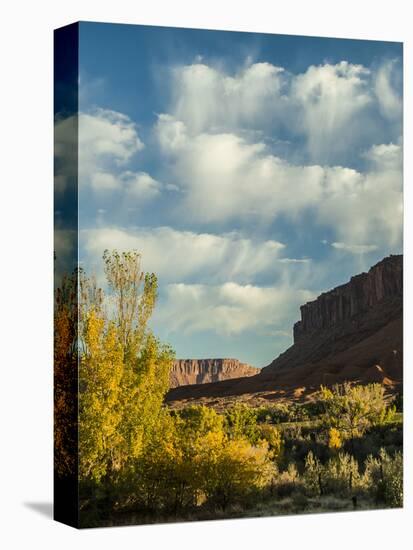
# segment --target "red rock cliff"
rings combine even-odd
[[[222,380],[214,383],[175,388],[168,393],[167,400],[171,402],[187,401],[207,403],[206,398],[214,401],[217,397],[224,398],[247,394],[258,394],[261,399],[296,398],[296,391],[311,393],[318,390],[321,384],[326,385],[351,381],[362,383],[379,382],[395,390],[403,381],[403,300],[402,277],[403,258],[399,255],[386,257],[368,271],[352,278],[349,282],[321,295],[317,299],[302,306],[301,311],[302,318],[294,327],[295,343],[256,375],[236,379]]]
[[[171,389],[183,385],[200,384],[242,377],[252,376],[258,373],[259,369],[231,358],[220,358],[216,359],[181,359],[174,362],[170,377]]]
[[[294,324],[294,343],[298,342],[308,334],[321,329],[331,328],[359,314],[366,312],[387,298],[402,295],[402,255],[391,255],[372,267],[368,272],[352,277],[349,282],[320,295],[316,300],[301,306],[301,320]]]

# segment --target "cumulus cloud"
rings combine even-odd
[[[394,143],[375,145],[364,154],[369,166],[364,172],[341,166],[309,165],[297,165],[273,155],[263,143],[250,143],[235,134],[200,134],[191,138],[185,136],[185,127],[181,126],[181,137],[179,146],[169,144],[170,126],[177,122],[171,117],[158,119],[157,130],[161,145],[172,157],[170,173],[183,191],[181,208],[188,218],[202,224],[224,223],[239,220],[243,222],[262,220],[269,222],[282,215],[297,221],[302,213],[309,211],[315,224],[332,228],[339,241],[355,243],[394,244],[400,241],[402,221],[402,147]]]
[[[158,117],[158,121],[155,128],[156,132],[162,152],[171,154],[183,148],[187,142],[188,136],[185,124],[171,115],[162,113]]]
[[[138,250],[142,255],[142,269],[158,274],[160,285],[160,297],[153,319],[154,326],[168,333],[178,332],[188,334],[210,331],[218,335],[237,335],[247,331],[261,335],[273,334],[277,331],[285,332],[297,316],[299,305],[313,298],[315,293],[302,287],[306,279],[305,272],[309,263],[308,259],[284,257],[285,245],[277,241],[246,238],[234,232],[219,235],[176,230],[168,227],[124,229],[112,227],[82,231],[80,237],[82,244],[82,259],[89,268],[96,270],[99,284],[104,284],[101,261],[103,249]],[[262,276],[274,283],[270,286],[261,286],[256,282]]]
[[[275,66],[269,63],[257,63],[247,66],[236,75],[229,75],[213,67],[200,63],[175,68],[173,72],[172,111],[176,118],[183,121],[192,133],[199,133],[206,130],[238,127],[243,126],[257,125],[268,121],[268,116],[272,116],[282,108],[283,99],[283,89],[288,78],[283,68]]]
[[[283,244],[274,240],[258,241],[242,237],[235,233],[219,235],[176,230],[169,227],[125,229],[112,227],[99,229],[85,230],[80,234],[89,262],[97,266],[105,249],[137,250],[142,254],[144,271],[154,272],[164,281],[211,281],[220,282],[232,280],[250,282],[257,274],[268,273],[275,273],[277,268],[276,262],[284,248]]]
[[[55,127],[56,137],[55,152],[58,160],[62,165],[61,174],[56,177],[56,189],[64,189],[67,182],[67,172],[71,170],[75,176],[75,169],[79,166],[79,186],[92,189],[95,194],[103,193],[107,194],[116,191],[124,191],[127,196],[128,200],[143,202],[157,198],[163,190],[172,191],[177,189],[173,184],[163,184],[144,171],[136,172],[128,169],[128,164],[135,154],[143,149],[144,145],[138,135],[136,125],[131,119],[122,113],[103,109],[98,109],[90,113],[80,113],[78,119],[71,117],[57,122]],[[74,139],[78,134],[78,144]],[[78,150],[78,159],[75,158]]]
[[[161,194],[162,189],[170,188],[170,186],[165,186],[145,172],[125,171],[115,175],[109,172],[97,172],[90,175],[90,183],[93,189],[97,192],[111,191],[118,190],[123,190],[127,195],[128,199],[138,199],[142,201],[152,200]]]
[[[401,74],[399,64],[395,59],[390,61],[387,61],[380,66],[375,76],[375,92],[382,114],[389,119],[401,119],[402,111],[402,99],[401,94],[397,93],[392,83],[396,80],[401,80]]]
[[[78,169],[79,186],[89,186],[95,191],[112,191],[120,188],[124,175],[123,168],[135,154],[143,149],[144,145],[138,135],[136,125],[130,118],[121,113],[110,110],[97,109],[92,112],[82,112],[78,115],[59,119],[55,123],[55,154],[57,165],[57,190],[63,190],[67,184],[67,178],[76,176]]]
[[[175,120],[168,128],[170,134],[168,142],[178,147],[187,130],[190,134],[236,132],[267,129],[294,138],[304,138],[301,148],[313,162],[321,163],[341,162],[378,135],[384,136],[383,124],[380,118],[396,120],[401,118],[401,100],[393,84],[392,76],[395,70],[395,62],[386,62],[373,69],[346,61],[335,64],[325,63],[317,66],[311,65],[303,73],[293,74],[281,67],[266,63],[249,64],[233,75],[219,68],[200,63],[177,67],[173,70],[171,102],[168,112]]]
[[[390,144],[385,144],[373,145],[370,149],[365,152],[364,156],[370,163],[373,170],[383,170],[401,172],[402,170],[402,148],[400,144],[388,143]]]
[[[320,198],[323,169],[319,166],[295,166],[278,157],[269,154],[264,144],[260,143],[251,144],[235,134],[202,134],[181,141],[178,150],[173,141],[171,146],[167,139],[170,126],[176,123],[172,118],[158,120],[157,130],[163,148],[170,154],[175,154],[172,169],[176,182],[185,191],[182,207],[189,217],[194,216],[200,223],[206,223],[237,218],[272,218],[278,214],[286,212],[292,214],[299,212],[303,207],[316,203]]]
[[[127,161],[137,152],[143,149],[144,145],[138,135],[135,123],[127,116],[121,113],[104,109],[98,109],[91,113],[79,113],[79,168],[86,171],[92,166],[93,170],[96,166],[112,161],[117,164],[121,164]]]
[[[119,181],[112,173],[106,172],[102,172],[98,171],[91,174],[90,177],[90,184],[96,192],[101,191],[111,191],[119,188]]]
[[[314,293],[309,291],[285,286],[273,287],[262,287],[251,285],[241,285],[231,281],[221,285],[185,284],[181,283],[168,285],[166,289],[166,299],[160,306],[155,316],[155,322],[168,326],[171,332],[182,331],[187,334],[205,331],[212,331],[218,334],[232,335],[241,333],[247,330],[268,332],[269,328],[273,331],[283,329],[291,320],[291,313],[298,311],[299,305],[314,298]]]
[[[150,200],[156,197],[160,194],[163,187],[163,184],[155,179],[145,172],[136,172],[127,171],[122,173],[120,178],[122,185],[126,185],[129,196],[146,200]]]
[[[403,217],[402,173],[400,160],[402,147],[391,144],[372,148],[367,154],[372,159],[372,165],[368,171],[364,173],[342,168],[327,168],[325,172],[325,179],[323,197],[317,207],[317,219],[319,223],[331,227],[342,242],[349,242],[355,245],[361,245],[367,242],[374,245],[390,246],[399,245],[401,241]]]
[[[96,193],[104,193],[116,191],[129,186],[125,185],[138,178],[139,174],[132,175],[126,168],[127,163],[137,153],[145,147],[137,133],[136,125],[125,114],[103,109],[98,109],[91,113],[79,113],[79,186],[84,187],[90,187]]]
[[[297,131],[303,133],[307,139],[307,146],[312,158],[327,161],[332,155],[335,160],[337,152],[343,152],[347,150],[350,140],[354,141],[360,133],[364,133],[366,121],[363,115],[373,100],[369,85],[370,71],[364,67],[343,61],[335,65],[327,64],[316,66],[310,66],[305,73],[295,76],[292,81],[291,90],[291,97],[298,105],[298,113],[299,118],[295,123]]]

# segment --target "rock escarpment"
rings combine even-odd
[[[215,402],[217,398],[229,399],[233,396],[254,396],[261,400],[269,400],[302,397],[318,390],[321,384],[330,385],[348,380],[360,383],[379,382],[391,389],[399,387],[403,380],[403,256],[393,255],[385,258],[365,273],[352,277],[349,282],[322,294],[315,300],[301,306],[301,320],[294,325],[294,344],[267,366],[261,369],[255,376],[219,381],[219,382],[172,389],[167,397],[168,401]]]
[[[182,385],[201,384],[242,377],[252,376],[258,373],[260,370],[236,359],[230,358],[219,358],[217,359],[180,359],[175,361],[170,376],[171,389]]]
[[[282,368],[291,368],[320,361],[337,362],[338,355],[372,336],[393,321],[402,320],[403,293],[403,256],[393,255],[385,258],[365,273],[352,277],[349,282],[321,295],[315,300],[300,307],[302,319],[294,327],[294,344],[270,364],[262,370],[263,374]],[[356,365],[367,364],[376,357],[382,345],[379,341],[374,347],[366,347],[362,354],[360,348],[352,360]],[[402,347],[398,339],[398,348]]]
[[[403,283],[402,272],[402,255],[393,255],[384,259],[370,269],[368,273],[363,273],[353,277],[349,282],[322,294],[315,300],[300,307],[302,319],[294,325],[294,343],[298,343],[303,338],[314,332],[334,327],[356,316],[367,312],[385,300],[401,296]]]

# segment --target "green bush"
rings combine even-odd
[[[286,470],[279,473],[275,480],[273,484],[273,488],[278,497],[283,498],[292,495],[296,491],[302,487],[302,485],[298,471],[295,464],[291,463]]]
[[[323,492],[322,478],[323,472],[323,467],[317,457],[316,458],[311,450],[307,455],[305,461],[305,471],[304,469],[303,479],[306,492],[309,496],[320,496]]]
[[[403,458],[401,452],[396,452],[392,457],[382,448],[377,458],[369,457],[366,462],[365,475],[366,483],[370,486],[370,490],[377,502],[381,502],[390,507],[403,507]]]
[[[323,469],[322,482],[324,486],[324,492],[335,495],[349,495],[360,487],[360,476],[358,464],[354,457],[346,453],[339,453],[337,456],[329,460]]]
[[[261,436],[257,425],[257,415],[256,410],[243,403],[237,403],[227,410],[224,415],[224,429],[230,439],[246,438],[252,444],[256,444]]]

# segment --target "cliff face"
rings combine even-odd
[[[182,385],[201,384],[218,381],[256,375],[260,370],[245,363],[238,362],[240,360],[229,358],[220,358],[218,359],[181,359],[174,362],[170,377],[171,389]]]
[[[173,402],[186,401],[207,403],[219,397],[230,400],[235,396],[249,394],[259,401],[290,398],[306,395],[318,390],[321,385],[341,383],[347,380],[364,383],[375,382],[381,383],[390,388],[396,388],[403,382],[403,257],[399,255],[385,258],[365,273],[352,277],[349,282],[320,295],[317,299],[301,306],[301,319],[294,327],[294,344],[254,376],[223,380],[213,383],[172,389],[166,400]]]
[[[316,331],[332,328],[358,315],[368,311],[384,300],[402,295],[402,255],[393,256],[386,258],[371,268],[368,273],[363,273],[353,277],[349,282],[321,295],[313,301],[301,306],[301,320],[294,324],[294,343],[298,343],[303,338]]]
[[[365,273],[352,277],[349,282],[321,295],[315,300],[300,307],[302,319],[294,327],[294,344],[270,364],[262,370],[263,375],[281,368],[290,368],[305,364],[313,364],[320,361],[334,363],[340,354],[356,344],[371,337],[392,321],[402,319],[403,285],[402,275],[403,257],[399,255],[385,258]],[[364,352],[354,356],[353,361],[358,365],[370,363],[377,355],[377,344],[375,349],[366,348]]]

